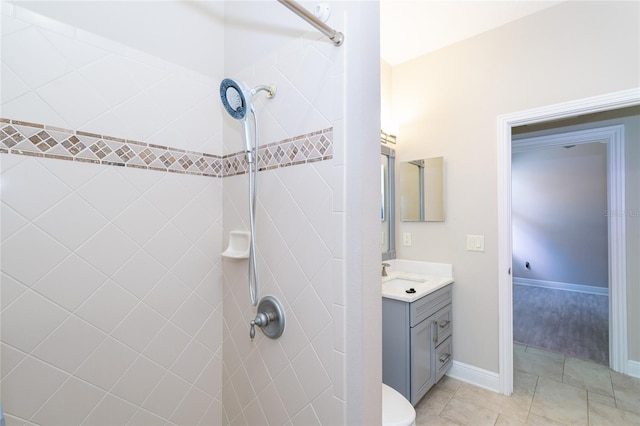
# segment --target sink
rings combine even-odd
[[[412,302],[432,292],[453,281],[450,277],[445,277],[428,276],[412,277],[402,276],[404,277],[391,277],[382,282],[382,296],[388,298],[410,302]]]

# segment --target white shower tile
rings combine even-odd
[[[77,190],[78,194],[108,219],[112,219],[139,197],[138,191],[131,186],[113,167],[104,167],[100,174],[94,177],[83,186]]]
[[[195,425],[204,414],[214,399],[193,386],[183,400],[173,413],[170,418],[171,421],[178,425]]]
[[[72,373],[96,347],[106,338],[106,334],[82,320],[74,316],[70,316],[38,346],[32,353],[32,355],[59,368]]]
[[[2,2],[1,5],[2,9],[0,18],[2,19],[1,32],[2,36],[21,30],[30,26],[29,24],[14,17],[15,13],[15,6],[6,2]]]
[[[312,402],[312,406],[319,420],[321,425],[334,424],[333,399],[333,394],[332,387],[330,387]]]
[[[280,342],[288,360],[293,360],[308,343],[311,340],[305,334],[297,318],[298,315],[305,315],[305,312],[296,312],[290,309],[285,311],[286,321],[285,331],[281,337]]]
[[[212,351],[216,351],[220,348],[222,340],[222,303],[220,303],[218,308],[209,316],[196,336],[196,339],[199,341]]]
[[[107,337],[95,351],[89,355],[74,373],[78,377],[104,389],[109,390],[113,385],[123,374],[128,369],[138,356],[136,352],[111,337]]]
[[[105,392],[80,380],[70,377],[57,391],[38,411],[31,419],[36,423],[45,424],[70,425],[81,424],[83,419],[90,413],[93,408],[100,400],[104,396]]]
[[[322,365],[330,378],[333,372],[333,338],[334,328],[340,327],[339,323],[336,326],[335,322],[326,326],[311,342],[315,351]]]
[[[141,246],[147,243],[166,223],[165,217],[150,203],[142,196],[134,201],[113,220],[113,223],[132,239]]]
[[[173,426],[167,420],[161,417],[155,415],[149,412],[144,409],[140,408],[133,416],[126,425],[136,426],[138,425],[153,426]]]
[[[186,76],[172,73],[149,89],[147,93],[154,98],[166,117],[176,117],[182,114],[188,109],[192,107],[206,97],[209,88],[205,85]]]
[[[97,167],[93,164],[78,162],[74,162],[44,159],[41,164],[49,171],[70,188],[74,190],[78,188],[103,171],[101,167]]]
[[[142,303],[137,306],[131,312],[116,328],[111,334],[115,338],[140,352],[148,345],[165,324],[167,320],[151,309]]]
[[[24,419],[29,419],[51,396],[63,383],[69,376],[65,373],[32,357],[28,357],[8,375],[4,379],[2,383],[3,389],[11,389],[11,392],[3,392],[2,398],[3,406],[6,412]]]
[[[274,278],[280,288],[283,292],[287,300],[290,304],[293,303],[303,290],[306,282],[308,281],[303,271],[294,259],[293,259],[288,262],[282,262],[278,268],[274,272]]]
[[[211,312],[211,306],[209,305],[197,295],[192,294],[179,309],[171,319],[171,322],[177,325],[191,336],[194,336],[202,326],[202,325]]]
[[[185,333],[176,326],[171,323],[167,323],[162,330],[158,333],[150,344],[144,349],[144,355],[166,368],[170,367],[185,349],[192,338]]]
[[[135,406],[111,394],[107,394],[97,405],[88,417],[84,421],[85,424],[95,426],[100,426],[123,425],[132,417],[136,410]]]
[[[206,228],[214,219],[200,204],[196,199],[187,205],[172,219],[172,223],[186,235],[192,243],[199,239]]]
[[[65,58],[56,51],[48,40],[33,26],[20,31],[14,32],[3,37],[3,47],[2,58],[3,62],[17,74],[32,88],[36,88],[72,71],[72,67]]]
[[[2,353],[2,357],[0,357],[0,380],[2,380],[18,365],[26,358],[26,354],[10,346],[0,342],[0,352]]]
[[[138,249],[136,245],[123,233],[114,226],[109,224],[93,236],[82,246],[75,252],[109,277],[122,266]]]
[[[95,90],[113,107],[140,93],[143,89],[127,71],[126,63],[131,60],[114,55],[110,55],[95,61],[79,69],[80,73],[92,87]]]
[[[313,279],[311,283],[312,286],[318,295],[324,306],[327,311],[331,311],[333,304],[333,285],[332,280],[333,276],[333,272],[332,268],[333,264],[331,258],[320,270]]]
[[[196,288],[212,267],[210,259],[206,256],[195,246],[191,246],[171,269],[171,272],[179,278],[185,284],[192,289]]]
[[[32,291],[28,290],[22,295],[12,304],[2,312],[1,330],[2,340],[6,343],[26,352],[30,352],[56,328],[64,321],[68,313],[58,306]]]
[[[187,346],[172,366],[170,370],[190,383],[194,383],[201,373],[202,370],[213,357],[213,352],[208,349],[203,345],[195,340],[192,340]]]
[[[263,409],[267,422],[266,424],[273,425],[277,424],[280,425],[285,423],[288,418],[287,412],[279,396],[278,389],[271,383],[257,396]]]
[[[2,103],[2,116],[9,119],[24,120],[36,123],[46,123],[50,126],[56,126],[62,128],[69,128],[70,124],[63,119],[54,109],[45,102],[34,92],[29,92],[10,101]]]
[[[314,426],[312,425],[322,426],[312,406],[308,405],[302,410],[294,416],[293,416],[291,420],[292,424],[302,424],[308,426]]]
[[[168,418],[176,408],[190,388],[190,384],[169,371],[162,379],[157,386],[151,393],[143,404],[142,407],[157,415]]]
[[[221,302],[223,293],[222,278],[222,263],[218,261],[202,281],[195,291],[200,296],[212,306],[216,306]],[[218,256],[211,256],[210,258],[213,262],[215,258],[221,256],[218,254]],[[217,239],[219,243],[222,239]],[[218,253],[220,250],[218,247]]]
[[[95,90],[92,86],[83,76],[76,72],[71,72],[40,87],[35,92],[49,105],[74,129],[79,127],[103,113],[109,109],[109,105]]]
[[[148,254],[142,250],[140,250],[128,260],[128,262],[113,275],[112,279],[118,283],[122,287],[142,300],[167,272],[166,268],[155,260]]]
[[[0,203],[0,216],[2,219],[0,223],[0,230],[2,238],[5,239],[9,238],[12,235],[19,230],[25,227],[28,223],[28,221],[4,203]]]
[[[124,290],[112,281],[107,281],[104,285],[97,290],[87,301],[77,309],[75,313],[82,318],[104,331],[109,333],[116,327],[138,302],[136,298]]]
[[[122,56],[124,55],[126,50],[126,46],[122,44],[117,42],[98,35],[94,33],[77,28],[76,31],[76,39],[80,41]]]
[[[333,329],[335,332],[333,338],[333,343],[332,345],[334,349],[341,352],[345,352],[346,347],[345,334],[346,319],[345,316],[345,307],[340,305],[333,305]]]
[[[147,94],[143,92],[114,107],[114,109],[119,115],[130,118],[133,132],[132,138],[139,141],[144,141],[158,129],[163,127],[167,123],[168,119],[156,104],[155,100]]]
[[[222,389],[221,375],[222,367],[222,358],[216,354],[210,359],[208,364],[203,369],[195,384],[198,388],[212,396],[218,395]],[[251,380],[254,380],[253,376]]]
[[[109,52],[78,40],[74,38],[56,33],[51,31],[41,30],[42,33],[63,57],[76,69],[77,69],[96,61],[104,57],[109,54]]]
[[[149,253],[159,262],[167,267],[171,267],[177,263],[179,259],[183,257],[190,246],[189,242],[182,232],[177,229],[173,224],[169,223],[158,232],[143,248]]]
[[[292,303],[292,309],[297,313],[296,316],[306,335],[312,340],[324,327],[331,323],[332,317],[325,307],[312,286],[308,285],[304,289],[298,298]]]
[[[253,399],[243,410],[243,414],[247,421],[248,425],[261,425],[268,424],[264,413],[263,412],[257,399]]]
[[[332,382],[334,390],[334,396],[342,400],[347,400],[346,389],[345,364],[345,354],[334,350],[333,355],[333,368],[332,366],[333,373]]]
[[[29,86],[23,82],[21,78],[3,63],[1,67],[0,81],[1,85],[0,89],[1,97],[3,103],[10,101],[30,91]]]
[[[296,259],[305,273],[305,274],[310,281],[318,272],[325,263],[331,258],[331,254],[328,248],[313,228],[309,226],[302,232],[300,239],[296,242],[292,248],[292,252],[296,254]]]
[[[107,220],[91,206],[81,198],[72,193],[52,208],[36,219],[34,223],[63,245],[72,250],[76,249],[81,245],[92,235],[107,224]]]
[[[144,301],[166,318],[170,318],[176,311],[189,295],[191,291],[185,286],[173,274],[169,273],[160,279],[155,287],[145,296]]]
[[[111,109],[85,122],[83,125],[79,126],[77,130],[102,135],[106,135],[131,140],[135,140],[135,135],[128,117],[122,115],[115,110]]]
[[[73,37],[75,34],[75,28],[56,20],[22,7],[15,7],[15,17],[32,25],[62,34],[68,37]]]
[[[240,366],[233,375],[232,373],[231,380],[233,383],[236,394],[240,403],[242,407],[246,407],[250,402],[251,400],[255,398],[255,393],[251,384],[251,380],[249,378],[244,368]]]
[[[2,272],[0,276],[0,299],[1,305],[0,309],[4,309],[8,306],[27,290],[27,287],[17,281],[11,277]]]
[[[324,391],[331,386],[331,379],[323,368],[321,363],[312,346],[309,344],[291,364],[297,377],[301,384],[309,401],[313,400],[319,396]]]
[[[2,173],[2,201],[26,218],[32,220],[64,198],[69,192],[69,188],[45,168],[40,161],[31,158],[24,161]],[[29,198],[23,195],[30,194]]]
[[[173,218],[189,202],[191,198],[185,188],[180,182],[179,178],[170,173],[163,173],[158,175],[158,182],[143,194],[163,215],[169,219]]]
[[[275,378],[274,382],[276,389],[286,389],[286,392],[278,392],[289,417],[290,418],[301,410],[308,402],[304,393],[304,391],[295,374],[291,366],[288,366],[282,373]]]
[[[163,376],[165,371],[163,368],[141,356],[140,356],[114,386],[111,390],[111,392],[137,405],[141,405],[151,392],[158,384]]]
[[[224,391],[222,394],[222,405],[225,416],[229,419],[233,419],[241,413],[242,408],[239,402],[232,384],[230,381],[225,383],[224,387]]]

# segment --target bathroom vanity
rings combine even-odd
[[[415,406],[430,388],[442,378],[452,365],[452,290],[453,278],[449,276],[440,276],[395,272],[383,278],[382,288],[383,358],[383,382],[395,389]]]

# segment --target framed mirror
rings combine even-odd
[[[395,151],[387,146],[381,146],[381,211],[380,215],[381,219],[381,246],[382,260],[395,259],[396,255],[395,248]]]
[[[399,182],[398,186],[400,205],[401,221],[408,222],[444,221],[444,157],[434,157],[404,162],[399,163]]]

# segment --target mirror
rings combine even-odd
[[[395,151],[385,146],[381,146],[381,244],[382,260],[395,259]]]
[[[444,221],[444,157],[433,157],[405,162],[401,162],[399,166],[399,185],[401,220],[407,222],[440,221]]]

